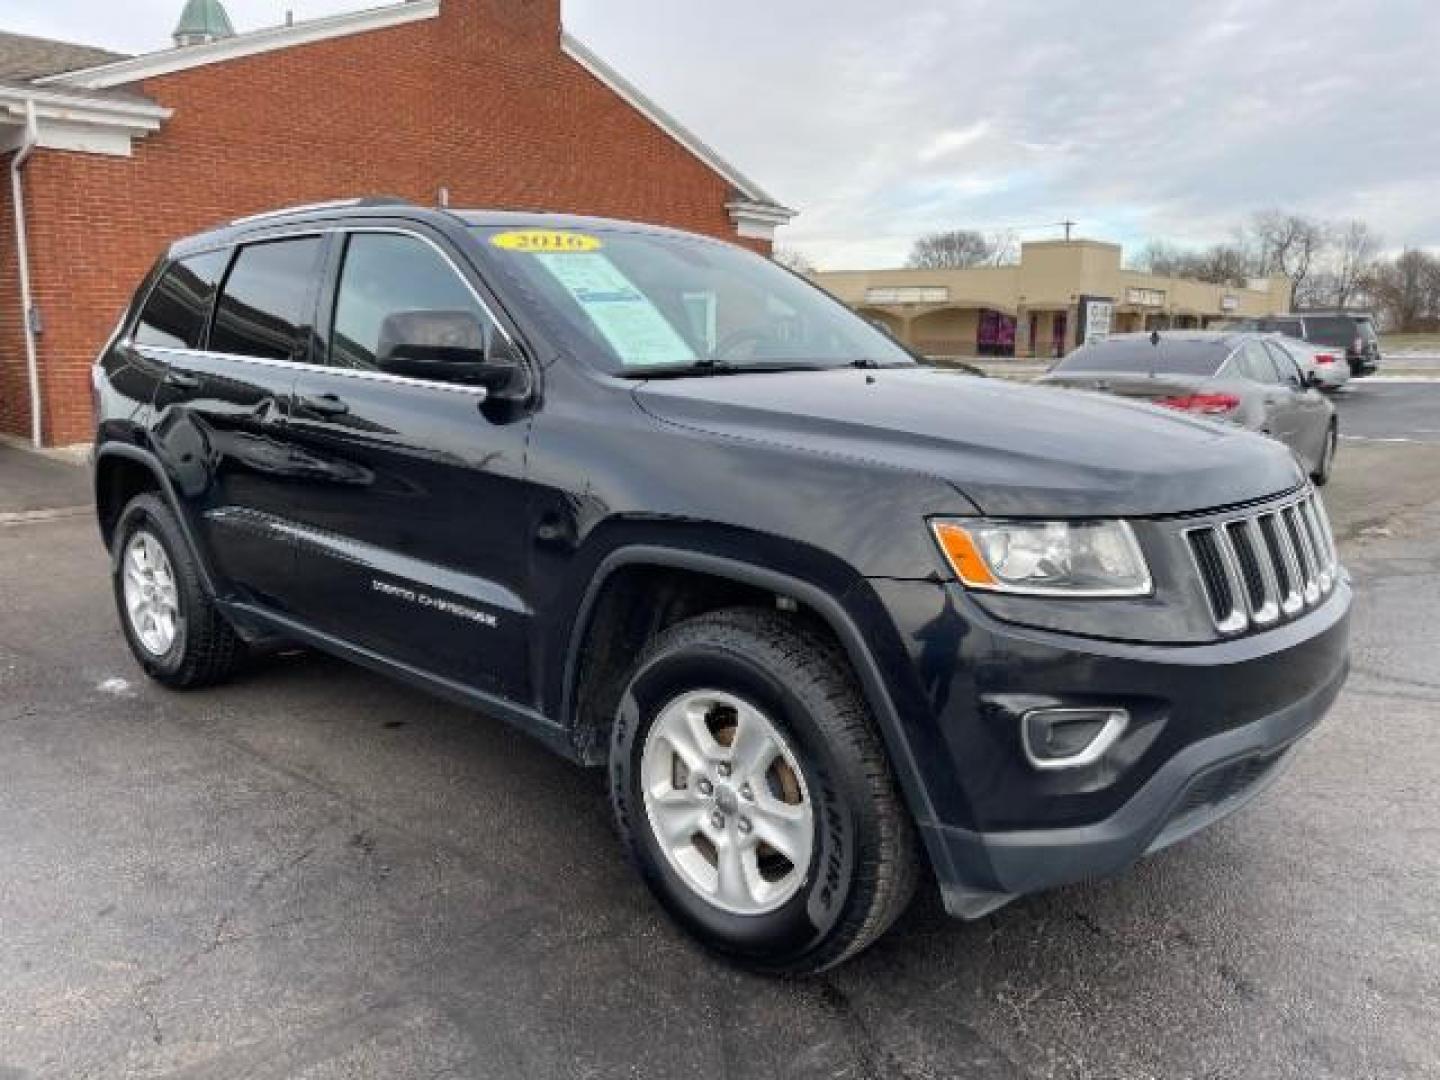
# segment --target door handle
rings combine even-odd
[[[323,417],[330,417],[343,415],[349,413],[349,407],[347,403],[334,394],[317,395],[301,397],[299,403],[301,410]]]
[[[201,384],[201,379],[193,374],[171,370],[166,373],[163,381],[166,386],[186,390],[198,389]]]

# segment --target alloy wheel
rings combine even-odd
[[[762,915],[780,908],[797,893],[806,880],[814,844],[815,814],[806,782],[793,751],[775,724],[759,709],[740,698],[721,691],[699,690],[678,696],[662,709],[647,737],[640,766],[643,797],[650,827],[669,865],[690,889],[718,908],[736,915]]]
[[[132,536],[127,545],[122,564],[124,598],[127,617],[135,637],[147,652],[157,657],[165,656],[175,644],[179,623],[179,607],[178,590],[172,566],[163,546],[153,534],[141,528]]]

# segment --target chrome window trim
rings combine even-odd
[[[434,381],[387,373],[301,362],[201,350],[179,349],[148,345],[136,347],[163,354],[232,361],[257,366],[309,373],[336,375],[348,378],[450,391],[483,398],[489,394],[486,388]]]
[[[527,350],[522,349],[489,304],[464,274],[449,253],[431,238],[417,231],[394,226],[359,224],[352,226],[307,227],[303,224],[295,230],[231,241],[168,259],[168,266],[196,255],[223,250],[233,251],[244,246],[302,238],[361,233],[401,235],[415,239],[430,246],[446,263],[470,293],[487,317],[509,345],[523,358],[534,379],[534,368]],[[445,390],[485,399],[488,395],[488,389],[388,373],[291,360],[281,360],[208,350],[178,349],[164,346],[140,345],[133,340],[133,329],[123,342],[127,347],[144,349],[163,354],[217,358],[268,367],[286,368],[300,372],[337,375],[372,381]],[[151,292],[163,276],[163,272],[151,286]]]

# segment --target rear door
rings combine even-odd
[[[225,267],[203,348],[163,346],[170,370],[156,397],[155,445],[178,485],[218,575],[233,594],[284,611],[294,549],[283,526],[298,497],[295,470],[284,431],[298,362],[308,355],[323,241],[317,236],[264,240],[214,254],[204,268]]]
[[[300,373],[290,435],[309,468],[303,504],[295,507],[299,561],[294,601],[300,618],[314,629],[422,670],[520,702],[528,700],[529,542],[525,456],[530,423],[529,407],[485,398],[478,388],[381,372],[377,367],[382,323],[391,315],[427,311],[474,313],[490,335],[504,334],[482,297],[478,278],[444,241],[416,230],[359,229],[335,235],[322,318],[321,362]]]

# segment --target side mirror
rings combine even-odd
[[[484,387],[489,390],[498,390],[507,386],[517,374],[518,365],[505,349],[487,348],[485,327],[475,313],[460,311],[412,311],[393,313],[385,318],[380,329],[377,365],[382,372],[441,382]]]
[[[1323,382],[1317,372],[1311,371],[1302,372],[1301,389],[1319,389],[1323,386]]]

